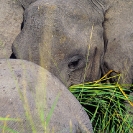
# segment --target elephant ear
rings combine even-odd
[[[133,81],[133,27],[132,29],[133,25],[133,0],[125,1],[119,0],[121,1],[115,1],[111,4],[109,9],[106,11],[105,15],[105,19],[106,21],[104,22],[105,36],[108,43],[107,42],[107,46],[105,50],[104,64],[104,68],[108,68],[105,70],[109,70],[111,69],[121,73],[121,77],[120,78],[119,83],[123,84],[127,84],[129,85],[128,89],[129,88]],[[132,114],[133,114],[133,106],[129,105],[131,104],[126,104],[126,108],[129,113]],[[130,96],[133,96],[133,93],[130,93]]]
[[[133,1],[130,0],[130,2],[124,1],[113,2],[109,9],[106,11],[105,16],[104,27],[105,31],[105,35],[107,42],[107,46],[105,50],[105,53],[104,62],[106,65],[108,69],[106,70],[112,69],[117,72],[121,73],[121,77],[119,81],[119,83],[126,84],[132,84],[133,74],[133,27],[133,10],[132,12],[133,6]]]

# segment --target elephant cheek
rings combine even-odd
[[[59,79],[61,79],[61,80],[66,87],[70,87],[72,85],[79,84],[84,82],[84,71],[82,68],[81,70],[77,70],[72,72],[68,71],[63,71],[65,70],[61,71]]]
[[[54,74],[59,80],[60,78],[60,80],[67,88],[72,85],[71,84],[71,83],[68,70],[65,68],[63,69],[59,69],[55,71],[57,72],[54,72]]]
[[[77,70],[71,73],[71,75],[69,75],[69,82],[71,82],[71,85],[79,84],[84,82],[84,69],[79,69],[81,70]]]

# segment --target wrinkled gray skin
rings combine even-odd
[[[22,59],[29,60],[36,63],[45,68],[55,75],[68,87],[68,86],[86,81],[91,81],[96,80],[100,78],[100,66],[102,58],[104,51],[103,34],[103,30],[102,23],[104,19],[101,7],[96,10],[93,3],[86,0],[43,0],[39,0],[29,5],[30,6],[25,10],[24,17],[24,26],[21,32],[17,37],[13,44],[13,52],[15,53],[16,57]],[[90,36],[92,31],[92,37]]]
[[[32,123],[37,132],[38,133],[42,133],[47,132],[52,133],[52,129],[56,133],[68,133],[72,130],[72,133],[92,133],[93,131],[89,118],[83,108],[73,95],[69,91],[56,77],[43,68],[33,63],[27,61],[19,60],[5,60],[0,60],[0,117],[4,117],[10,118],[19,119],[19,121],[6,121],[6,126],[9,128],[19,132],[20,133],[32,133],[30,121],[25,117],[27,111],[28,116],[31,116]],[[50,121],[47,128],[44,132],[45,126],[41,122],[40,118],[41,116],[43,123],[45,119],[55,103],[54,113],[53,111]],[[5,121],[0,121],[0,127],[5,125]],[[4,128],[0,128],[0,133],[3,129],[7,133],[6,127]],[[57,102],[54,101],[58,98]]]
[[[104,32],[106,41],[105,46],[105,53],[104,60],[105,66],[107,67],[107,71],[111,69],[122,74],[122,76],[120,80],[120,83],[129,84],[131,84],[133,79],[133,27],[133,1],[131,0],[123,1],[125,0],[115,0],[111,2],[108,5],[106,4],[105,18],[104,25]]]
[[[105,64],[104,68],[107,67],[107,71],[106,72],[110,69],[114,70],[122,74],[120,79],[119,82],[119,83],[126,84],[132,84],[133,80],[133,1],[131,0],[114,0],[109,6],[108,4],[108,9],[106,9],[105,20],[104,25],[105,37],[107,41],[105,52],[104,60],[104,64]],[[133,115],[133,107],[130,106],[129,112],[132,112]],[[133,93],[130,94],[133,96]],[[133,103],[133,98],[132,101]]]

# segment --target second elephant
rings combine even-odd
[[[35,132],[40,133],[70,133],[68,132],[77,133],[92,133],[93,131],[89,118],[87,114],[83,108],[77,100],[61,82],[53,75],[43,68],[33,63],[27,61],[19,60],[12,60],[8,59],[6,60],[0,60],[0,132],[10,133],[12,132],[27,133],[31,133]]]

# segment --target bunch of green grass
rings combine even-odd
[[[82,105],[84,107],[90,118],[93,126],[94,132],[95,133],[132,133],[133,131],[133,116],[129,116],[131,115],[126,111],[124,102],[128,102],[132,107],[133,105],[132,101],[131,103],[131,96],[130,98],[128,94],[131,92],[125,88],[120,86],[119,84],[101,83],[98,81],[99,82],[87,83],[71,86],[69,89]]]

